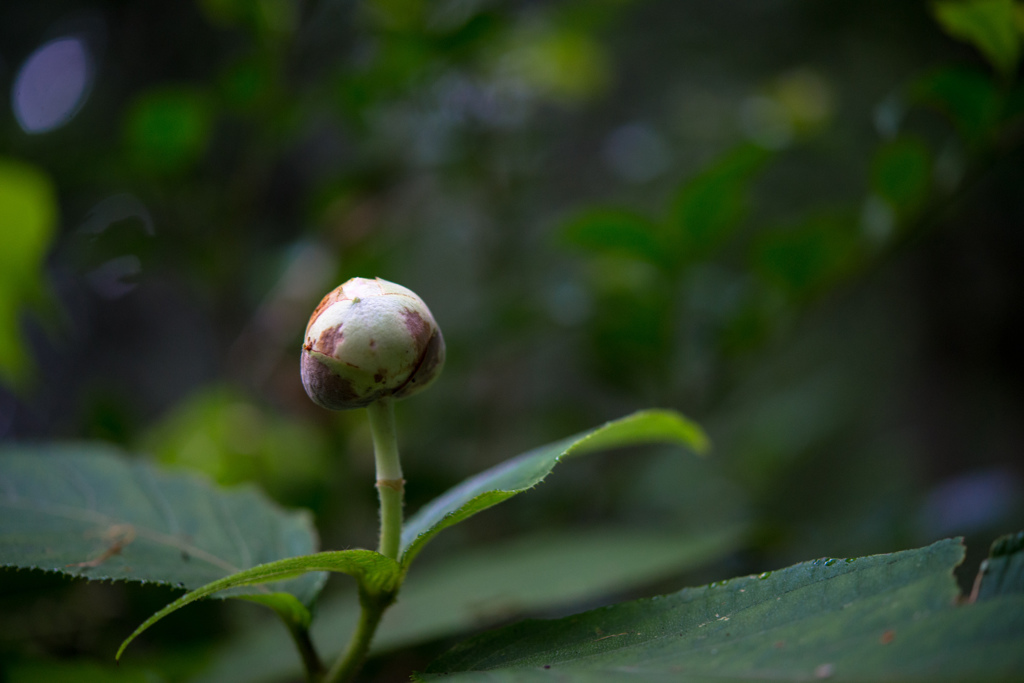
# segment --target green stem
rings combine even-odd
[[[367,409],[374,447],[381,525],[380,529],[379,552],[397,562],[400,548],[404,483],[399,457],[392,399],[383,399],[369,405]],[[384,612],[394,601],[395,593],[370,594],[361,587],[359,591],[360,619],[347,648],[323,679],[323,683],[346,683],[354,679],[369,653],[370,644]]]
[[[308,629],[299,626],[293,623],[288,623],[289,629],[301,657],[306,673],[307,682],[314,683],[321,681],[324,671],[324,667],[310,637]]]
[[[367,408],[374,445],[381,522],[379,552],[397,562],[401,536],[404,481],[399,458],[394,418],[393,401],[389,399],[382,399],[372,404]]]
[[[393,600],[394,596],[370,596],[360,589],[360,601],[361,609],[359,622],[346,650],[323,679],[323,683],[346,683],[354,678],[362,666],[369,652],[370,644],[384,612]]]

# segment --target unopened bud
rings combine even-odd
[[[301,360],[301,374],[304,387],[312,400],[323,407],[334,410],[364,407],[384,398],[403,398],[424,389],[439,375],[445,361],[445,344],[439,328],[424,301],[409,289],[379,278],[357,278],[350,279],[325,296],[313,313],[307,326]]]

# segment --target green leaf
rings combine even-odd
[[[265,594],[237,595],[238,599],[262,605],[271,609],[290,627],[308,630],[312,621],[312,615],[309,609],[293,596],[287,593],[271,593]]]
[[[777,571],[684,590],[671,595],[621,604],[557,620],[521,622],[467,641],[431,664],[424,679],[450,681],[656,681],[843,680],[987,681],[1016,679],[1024,669],[1024,595],[1015,594],[977,604],[957,605],[958,590],[951,571],[963,560],[964,550],[958,540],[945,540],[921,549],[847,560],[817,559]]]
[[[17,388],[29,377],[30,359],[23,345],[19,315],[22,307],[45,290],[43,270],[44,262],[57,221],[57,207],[56,192],[50,179],[37,168],[20,162],[0,158],[0,381]]]
[[[542,535],[484,546],[455,554],[412,570],[402,587],[399,600],[385,614],[373,646],[376,652],[393,650],[507,621],[511,617],[562,609],[575,604],[591,603],[616,592],[714,561],[735,550],[744,538],[739,526],[696,535],[617,529]],[[212,663],[192,683],[268,683],[293,678],[302,671],[298,659],[289,649],[280,647],[282,632],[275,622],[264,622],[260,627],[245,630],[214,654]],[[328,659],[348,640],[359,615],[359,604],[351,592],[319,602],[312,634],[315,641],[324,644]]]
[[[463,482],[425,506],[407,522],[402,535],[401,560],[404,567],[408,567],[414,557],[432,537],[442,530],[539,484],[562,458],[615,447],[655,443],[674,443],[686,446],[701,454],[708,448],[707,439],[699,426],[674,412],[665,410],[645,410],[549,445],[530,451],[498,465]]]
[[[664,263],[666,255],[666,246],[661,238],[661,228],[647,217],[628,210],[611,207],[594,207],[586,210],[570,219],[561,229],[559,237],[563,244],[594,253],[633,257],[658,265]]]
[[[678,236],[681,255],[687,258],[702,257],[721,244],[741,222],[747,213],[747,198],[749,186],[755,175],[764,165],[770,155],[769,151],[754,145],[745,145],[735,150],[687,182],[681,189],[673,205],[670,221]]]
[[[1012,594],[1024,594],[1024,531],[1016,533],[1004,536],[996,540],[991,547],[989,558],[983,562],[978,575],[973,600],[982,601]]]
[[[325,484],[331,464],[328,445],[322,435],[310,425],[266,408],[228,387],[214,385],[206,387],[178,403],[175,408],[148,429],[141,440],[145,451],[152,454],[163,465],[182,466],[205,474],[222,486],[252,481],[278,501],[307,500]]]
[[[124,135],[132,161],[139,169],[158,175],[179,173],[196,163],[205,152],[213,125],[213,107],[207,94],[198,88],[187,86],[153,88],[139,96],[129,109],[124,126]]]
[[[900,138],[882,145],[876,152],[872,163],[871,184],[875,192],[904,216],[918,208],[927,196],[931,172],[931,159],[929,150],[923,142],[910,138]]]
[[[1013,0],[948,0],[934,4],[935,15],[938,21],[951,36],[972,44],[988,59],[997,70],[1005,74],[1011,73],[1017,64],[1020,54],[1020,35],[1016,26]]]
[[[502,46],[501,62],[503,71],[544,97],[558,102],[571,103],[586,100],[604,90],[610,80],[610,67],[605,45],[589,32],[572,26],[548,27],[539,25],[509,35],[508,45]]]
[[[256,490],[242,487],[228,490],[217,489],[207,481],[191,474],[166,472],[106,445],[81,443],[31,446],[7,446],[0,450],[0,566],[41,569],[85,578],[155,582],[193,590],[244,569],[284,558],[315,552],[317,537],[308,513],[284,511]],[[322,588],[324,576],[312,574],[287,581],[283,578],[263,590],[238,589],[228,595],[288,593],[304,606],[310,604]]]
[[[763,277],[796,298],[805,298],[825,289],[854,269],[863,256],[863,245],[853,218],[841,212],[821,212],[808,217],[800,224],[768,231],[758,239],[754,246],[755,267]]]
[[[52,656],[48,659],[38,658],[23,660],[5,661],[3,667],[4,683],[169,683],[181,680],[195,668],[192,664],[194,658],[179,655],[152,656],[144,664],[115,663],[111,661],[91,661],[84,657],[64,659]]]
[[[116,655],[117,660],[130,643],[139,635],[164,617],[197,600],[230,589],[283,581],[315,572],[340,572],[356,577],[361,589],[372,594],[391,592],[397,589],[402,572],[400,566],[394,561],[374,551],[358,549],[339,551],[327,551],[310,555],[289,558],[257,566],[231,575],[210,583],[184,595],[157,612],[136,629],[121,645]],[[277,610],[282,603],[275,600],[269,604]],[[267,600],[258,599],[254,601],[268,604]],[[308,617],[302,616],[304,623],[309,624]],[[283,603],[294,606],[294,602]]]
[[[959,68],[949,68],[937,71],[917,81],[910,89],[911,97],[917,101],[935,108],[951,120],[965,140],[974,145],[981,144],[991,137],[999,120],[1003,104],[996,85],[989,76],[972,70]]]

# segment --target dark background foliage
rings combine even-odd
[[[197,0],[186,2],[7,2],[0,9],[0,84],[10,95],[0,117],[0,434],[4,440],[101,439],[206,473],[225,484],[254,480],[285,505],[313,508],[327,548],[374,545],[376,519],[368,432],[362,414],[327,414],[306,399],[298,378],[298,349],[307,316],[323,294],[349,276],[379,276],[412,287],[430,304],[448,343],[448,366],[433,389],[398,406],[410,510],[466,476],[521,451],[649,405],[678,408],[707,426],[716,447],[707,462],[649,450],[567,467],[555,481],[437,543],[448,548],[537,529],[632,524],[689,531],[743,524],[745,543],[720,565],[651,590],[776,567],[810,557],[884,552],[965,533],[979,554],[994,536],[1023,526],[1021,452],[1024,445],[1024,209],[1020,116],[1024,92],[1014,78],[1019,38],[986,52],[949,36],[926,4],[885,2],[585,0],[552,3],[487,0]],[[0,579],[0,654],[106,659],[114,642],[170,594],[6,572]],[[209,625],[166,636],[167,652],[186,653],[230,623],[229,606],[204,604]],[[61,39],[65,50],[32,72],[26,65]]]

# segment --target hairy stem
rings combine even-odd
[[[311,683],[320,682],[325,672],[324,667],[310,637],[308,629],[289,622],[288,627],[301,657],[306,673],[306,679]]]
[[[370,644],[384,612],[394,599],[394,595],[372,596],[360,589],[360,619],[346,650],[323,679],[323,683],[346,683],[352,680],[361,668],[369,652]]]
[[[392,399],[382,399],[368,406],[367,409],[374,447],[381,522],[379,548],[381,554],[398,561],[401,537],[404,482],[399,458]],[[370,594],[361,587],[359,593],[361,610],[358,624],[345,651],[323,679],[323,683],[347,683],[354,679],[369,653],[370,644],[384,612],[394,601],[395,593]]]
[[[379,547],[380,553],[394,560],[398,561],[401,534],[404,481],[399,459],[394,418],[393,401],[389,399],[382,399],[372,404],[367,408],[374,446],[381,525]]]

